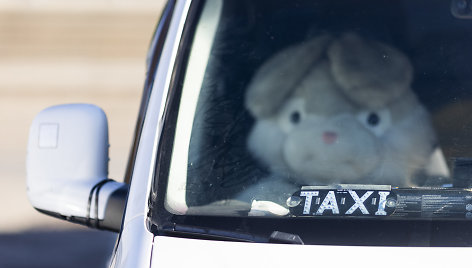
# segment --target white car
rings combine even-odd
[[[39,211],[72,222],[119,233],[110,267],[275,267],[318,266],[344,267],[460,267],[469,265],[472,252],[472,89],[472,52],[472,4],[469,0],[337,1],[301,0],[168,0],[153,38],[147,61],[147,77],[128,167],[123,183],[108,179],[108,128],[105,113],[93,104],[56,105],[40,112],[31,126],[27,160],[27,183],[30,202]]]

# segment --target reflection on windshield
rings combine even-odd
[[[465,71],[450,62],[468,62],[445,56],[443,40],[436,40],[415,25],[427,25],[432,33],[451,33],[430,22],[440,17],[443,24],[454,26],[471,26],[472,21],[450,17],[450,7],[439,1],[428,4],[428,15],[421,16],[413,12],[419,2],[408,2],[368,1],[363,5],[342,1],[334,3],[311,1],[246,1],[214,0],[207,1],[196,29],[183,85],[167,187],[166,209],[175,214],[248,216],[349,216],[472,219],[472,194],[465,188],[470,188],[471,150],[457,142],[458,137],[467,140],[465,125],[451,123],[460,115],[471,111],[460,104],[472,95],[466,88]],[[472,40],[448,36],[458,46],[471,45]],[[407,26],[414,19],[416,24]]]

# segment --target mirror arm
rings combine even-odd
[[[105,216],[103,220],[99,222],[98,228],[118,232],[121,230],[122,222],[128,194],[129,190],[129,184],[123,184],[123,185],[111,193],[108,198],[105,209]]]
[[[97,219],[95,211],[96,211],[96,204],[100,204],[94,201],[89,204],[89,208],[88,217],[70,216],[65,216],[59,213],[37,208],[34,208],[40,212],[50,216],[78,224],[87,226],[91,228],[106,230],[115,232],[119,232],[121,228],[129,188],[129,184],[123,184],[107,196],[99,195],[99,199],[106,198],[106,204],[104,210],[104,219]],[[96,200],[96,192],[101,192],[95,190],[100,186],[98,186],[91,190],[91,200]],[[112,180],[106,180],[111,182],[115,182]]]

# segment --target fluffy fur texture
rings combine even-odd
[[[364,39],[355,34],[348,33],[339,37],[323,36],[283,50],[268,60],[254,76],[246,95],[246,106],[256,120],[248,140],[248,147],[255,157],[268,167],[272,175],[243,192],[245,197],[254,196],[281,203],[301,185],[326,185],[343,183],[376,184],[387,184],[395,186],[413,186],[412,177],[419,172],[423,172],[435,148],[436,139],[427,111],[418,101],[410,87],[413,75],[413,69],[407,57],[396,49],[378,42]]]

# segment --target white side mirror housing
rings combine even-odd
[[[119,231],[127,192],[127,186],[107,179],[108,171],[108,125],[106,115],[99,107],[88,104],[70,104],[54,106],[46,109],[38,114],[31,125],[28,146],[26,166],[27,170],[27,187],[28,197],[32,205],[39,211],[75,222],[111,230]],[[114,210],[119,211],[107,211],[107,207]]]

